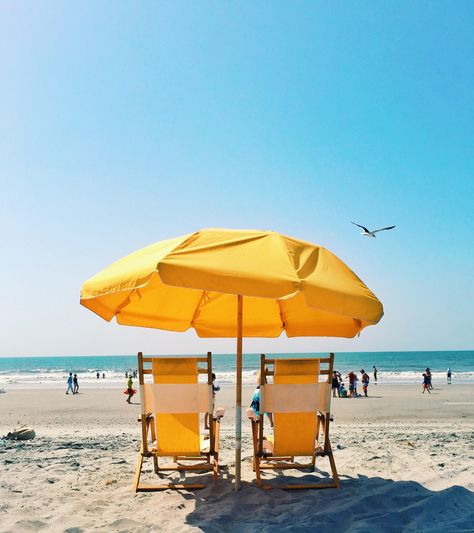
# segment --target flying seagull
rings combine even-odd
[[[369,237],[376,237],[375,233],[382,231],[389,230],[394,228],[397,226],[392,226],[370,231],[365,227],[361,225],[355,223],[351,221],[351,223],[363,229],[363,232],[361,232],[361,235]]]

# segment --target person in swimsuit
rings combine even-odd
[[[345,377],[349,378],[349,396],[352,397],[356,397],[358,396],[357,391],[357,379],[358,379],[356,375],[353,371],[350,371],[348,375]]]
[[[128,395],[128,397],[126,401],[130,404],[131,403],[131,399],[136,392],[133,388],[133,382],[131,374],[130,373],[127,384],[127,389],[123,393]]]
[[[377,372],[378,372],[376,367],[375,366],[374,364],[373,368],[373,372],[374,380],[375,384],[377,381]]]
[[[367,393],[369,382],[369,375],[364,371],[366,370],[361,369],[360,371],[362,375],[361,378],[363,391],[366,398],[368,396]]]
[[[450,384],[451,384],[451,379],[452,373],[450,368],[448,368],[447,371],[447,383]]]
[[[345,388],[344,383],[341,382],[339,391],[340,395],[340,397],[345,398],[347,398],[347,390]]]
[[[256,377],[257,385],[255,390],[253,394],[252,400],[250,406],[254,411],[257,416],[260,416],[260,376],[261,374],[259,370]],[[272,430],[274,425],[273,420],[273,416],[271,412],[267,412],[265,413],[269,419]]]

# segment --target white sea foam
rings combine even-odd
[[[69,372],[59,371],[37,371],[35,372],[8,372],[0,374],[0,388],[45,388],[58,388],[65,387]],[[96,372],[78,372],[78,380],[81,388],[116,388],[125,387],[127,381],[123,372],[113,371],[106,372],[106,377],[97,379]],[[420,384],[422,380],[421,372],[407,371],[380,371],[378,375],[378,384]],[[235,382],[235,371],[221,371],[215,369],[217,381],[221,386],[232,386]],[[452,384],[474,384],[474,372],[459,372],[452,375]],[[242,380],[244,385],[255,385],[257,370],[251,370],[243,370]],[[446,372],[433,372],[433,384],[446,384]],[[373,376],[370,383],[374,384]],[[134,384],[138,384],[137,377]]]

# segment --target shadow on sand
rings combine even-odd
[[[439,532],[474,531],[474,493],[460,486],[455,486],[439,491],[432,491],[413,481],[395,481],[378,477],[359,476],[355,478],[341,477],[341,489],[290,491],[275,489],[266,492],[256,487],[254,483],[243,482],[241,491],[236,495],[230,482],[231,475],[226,475],[227,479],[222,479],[203,490],[184,494],[185,499],[195,499],[195,508],[186,518],[187,525],[197,527],[206,532],[230,531],[241,532],[298,531],[343,532],[407,532],[420,531]],[[301,482],[306,476],[297,479]]]

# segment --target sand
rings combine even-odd
[[[84,389],[78,396],[66,396],[62,390],[12,390],[0,395],[0,436],[21,424],[34,426],[37,437],[31,442],[0,441],[0,532],[37,530],[78,532],[83,531],[291,531],[474,531],[474,391],[472,386],[446,385],[422,396],[419,386],[371,385],[368,399],[337,399],[333,401],[332,443],[342,484],[340,490],[310,491],[262,491],[255,486],[251,464],[250,424],[244,419],[242,490],[236,495],[232,488],[234,416],[232,407],[234,391],[230,388],[218,393],[217,403],[226,407],[221,439],[223,468],[221,479],[203,490],[193,492],[168,490],[158,493],[132,495],[131,488],[139,444],[138,403],[127,405],[121,390]],[[145,466],[145,480],[153,478],[150,460]],[[318,464],[323,476],[327,469],[327,459],[320,459]],[[246,388],[244,398],[248,405],[252,390]]]

